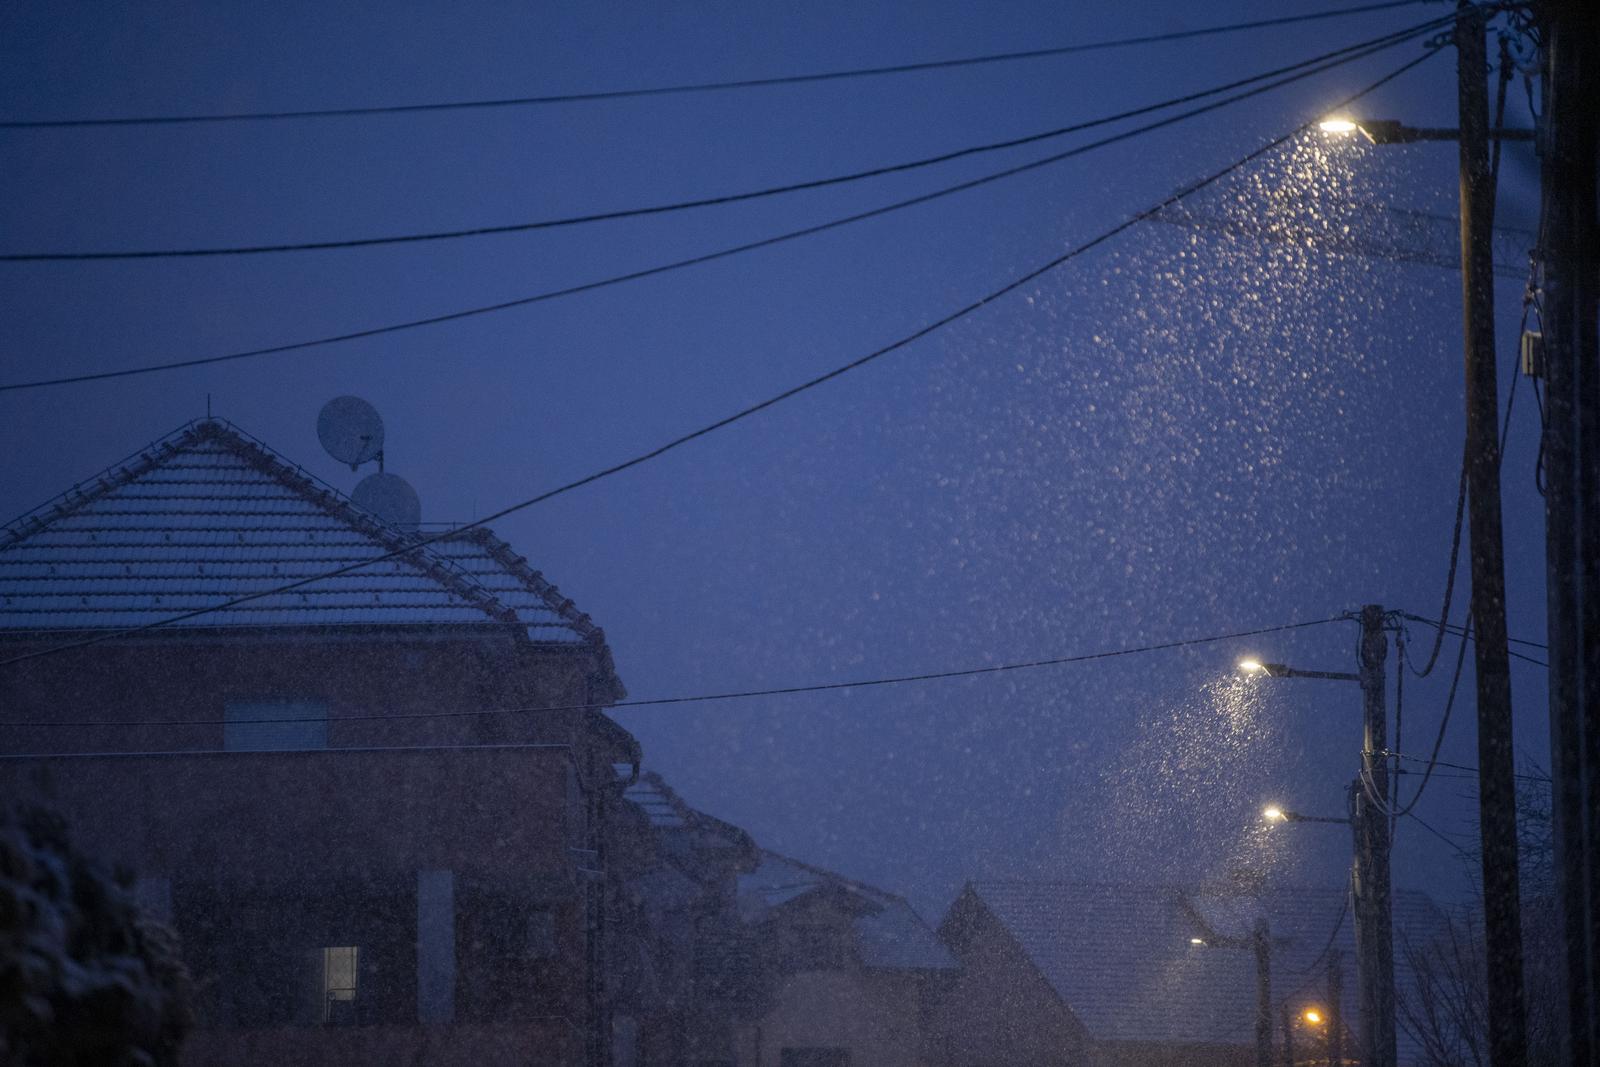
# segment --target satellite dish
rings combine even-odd
[[[352,503],[391,525],[406,531],[416,531],[421,519],[420,500],[415,490],[406,480],[397,475],[379,472],[369,475],[356,486],[351,497]]]
[[[318,437],[325,450],[334,458],[355,470],[360,464],[381,458],[384,444],[384,429],[381,417],[375,408],[365,400],[354,396],[341,396],[328,401],[320,411],[317,422]]]

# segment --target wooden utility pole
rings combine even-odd
[[[1515,783],[1510,679],[1506,629],[1496,359],[1494,330],[1492,231],[1496,181],[1490,165],[1486,32],[1483,10],[1464,2],[1459,7],[1455,31],[1458,65],[1460,200],[1471,582],[1477,698],[1480,826],[1488,985],[1488,1031],[1492,1067],[1522,1067],[1526,1060]]]
[[[1561,1063],[1593,1064],[1600,1060],[1600,779],[1600,358],[1597,320],[1600,316],[1600,225],[1596,215],[1598,129],[1595,100],[1600,99],[1600,29],[1592,3],[1581,0],[1544,0],[1538,11],[1543,40],[1544,116],[1540,142],[1543,170],[1541,244],[1543,361],[1547,395],[1544,452],[1546,478],[1547,582],[1550,675],[1549,704],[1557,890],[1563,922],[1562,972],[1565,979]]]
[[[1296,1060],[1294,1042],[1294,1016],[1290,1006],[1286,1001],[1281,1007],[1281,1025],[1283,1033],[1283,1042],[1284,1054],[1283,1059],[1284,1067],[1296,1067]]]
[[[1257,1067],[1272,1067],[1272,1031],[1271,956],[1270,930],[1265,916],[1257,919],[1252,932],[1252,945],[1255,955],[1257,990],[1257,1014],[1255,1030]]]
[[[1342,986],[1343,950],[1333,949],[1329,955],[1327,983],[1327,1050],[1329,1067],[1343,1067],[1343,1042]]]
[[[1363,1062],[1366,1067],[1395,1067],[1397,1060],[1393,952],[1389,817],[1386,809],[1391,805],[1387,766],[1385,675],[1387,643],[1382,605],[1369,604],[1362,607],[1358,678],[1363,692],[1363,720],[1362,771],[1354,784],[1351,817],[1355,848],[1352,872]]]

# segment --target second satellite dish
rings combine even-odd
[[[421,519],[420,501],[416,492],[406,480],[397,475],[385,473],[374,473],[363,479],[355,488],[351,496],[352,503],[395,527],[408,531],[416,531]]]
[[[356,396],[341,396],[328,401],[320,411],[317,422],[318,437],[325,450],[334,458],[356,470],[361,464],[383,457],[384,429],[381,416],[370,403]]]

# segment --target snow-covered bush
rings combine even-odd
[[[171,932],[142,917],[125,879],[113,879],[71,848],[63,820],[46,812],[30,809],[0,812],[0,1063],[8,1067],[41,1064],[90,1067],[154,1067],[176,1063],[179,1044],[189,1026],[188,981]]]

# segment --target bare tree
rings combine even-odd
[[[1397,991],[1397,1014],[1400,1027],[1419,1047],[1425,1067],[1481,1067],[1486,1061],[1486,973],[1480,904],[1446,914],[1444,926],[1426,939],[1402,944],[1402,960],[1411,976]],[[1555,908],[1552,860],[1552,831],[1548,777],[1536,768],[1526,768],[1519,785],[1518,805],[1529,1046],[1529,1064],[1535,1067],[1559,1063],[1560,941],[1562,935]],[[1464,849],[1463,858],[1474,877],[1479,870],[1476,849]]]

